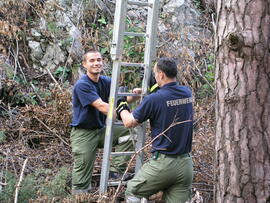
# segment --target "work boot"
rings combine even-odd
[[[72,191],[72,195],[77,195],[85,193],[90,193],[92,188],[91,187],[91,183],[87,189],[74,189],[73,187]]]
[[[123,176],[123,175],[124,174],[120,173],[117,172],[111,171],[109,173],[109,180],[121,180]],[[123,181],[127,181],[133,178],[134,177],[134,173],[126,173],[124,176]]]
[[[146,198],[143,198],[141,199],[137,197],[133,196],[127,196],[126,201],[128,203],[147,203],[148,202]]]

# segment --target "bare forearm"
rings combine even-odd
[[[141,88],[134,88],[132,92],[135,94],[137,94],[139,95],[137,96],[127,96],[127,102],[130,103],[131,103],[140,99],[140,95],[138,94],[142,94],[141,93]]]
[[[99,100],[94,101],[91,105],[94,107],[103,114],[107,116],[109,111],[109,104],[105,102],[104,103],[101,99],[97,99]],[[113,112],[113,118],[114,118],[116,117],[115,112]]]
[[[124,126],[128,128],[136,127],[138,124],[138,123],[134,118],[132,114],[133,113],[128,112],[130,111],[124,110],[120,113]]]

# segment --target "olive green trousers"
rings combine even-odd
[[[73,127],[71,133],[71,144],[74,161],[73,165],[72,176],[72,190],[77,191],[88,191],[91,187],[91,183],[92,175],[94,164],[96,158],[96,154],[97,148],[104,148],[105,128],[99,129],[94,130],[84,129]],[[130,133],[128,129],[120,126],[114,126],[113,131],[113,146],[115,147],[115,151],[134,151],[134,149],[132,141],[129,137]],[[111,164],[110,171],[118,172],[122,172],[126,169],[127,163],[131,156],[117,156],[112,158]],[[120,143],[119,143],[119,137],[124,138],[128,138]]]
[[[189,154],[180,155],[178,156],[170,156],[162,154],[159,154],[158,157],[152,158],[149,162],[145,163],[132,180],[128,181],[126,192],[126,199],[132,199],[132,197],[136,197],[140,198],[144,197],[147,198],[152,195],[158,193],[159,191],[163,191],[163,197],[166,203],[185,203],[191,199],[191,188],[193,177],[193,166],[192,159]]]

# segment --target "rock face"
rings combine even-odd
[[[46,8],[50,11],[46,18],[40,18],[39,26],[31,29],[31,36],[28,40],[28,45],[31,51],[30,55],[35,67],[47,68],[53,72],[59,66],[76,64],[80,63],[81,57],[84,51],[85,45],[82,44],[82,33],[86,27],[81,26],[89,22],[82,21],[82,17],[87,10],[85,9],[94,8],[99,9],[109,4],[103,0],[89,1],[85,2],[80,0],[49,0],[45,2]],[[190,0],[160,0],[160,17],[158,27],[158,39],[157,46],[158,56],[168,56],[177,58],[181,58],[184,54],[194,59],[196,54],[193,48],[199,45],[204,38],[209,39],[211,35],[210,31],[204,29],[201,25],[201,14],[199,10],[195,8]],[[128,12],[129,19],[136,21],[137,26],[145,27],[144,23],[147,16],[147,10],[133,5]],[[111,11],[113,7],[105,9],[105,13]],[[92,40],[99,37],[92,34]],[[115,1],[110,1],[111,6],[115,4]],[[108,34],[107,40],[110,40],[111,35]],[[106,46],[110,45],[108,41]],[[102,46],[96,48],[102,48]]]
[[[190,0],[171,0],[164,4],[163,9],[161,15],[165,17],[161,21],[158,28],[159,38],[159,46],[163,46],[162,51],[165,55],[174,57],[178,58],[180,54],[181,56],[184,50],[189,56],[194,58],[195,54],[191,47],[195,44],[199,44],[201,40],[210,38],[211,32],[201,26],[201,14],[199,10],[195,8]]]
[[[58,66],[68,63],[70,65],[74,59],[77,59],[81,57],[83,53],[83,49],[81,41],[81,32],[78,27],[78,23],[82,14],[82,3],[74,1],[74,4],[69,1],[62,0],[57,1],[53,0],[49,0],[45,2],[46,8],[50,10],[49,15],[46,19],[44,18],[40,18],[39,25],[38,27],[31,29],[31,37],[28,38],[28,45],[31,51],[30,55],[35,67],[47,68],[53,72]],[[54,40],[48,42],[48,36],[49,37]]]

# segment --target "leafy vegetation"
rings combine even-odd
[[[49,201],[56,197],[66,197],[68,194],[66,190],[67,184],[70,177],[70,173],[66,167],[61,167],[60,169],[52,179],[47,179],[51,176],[52,172],[50,169],[37,169],[35,173],[27,175],[23,178],[22,184],[19,190],[18,202],[24,203],[28,203],[32,199],[43,197]],[[4,175],[6,180],[7,180],[6,185],[7,185],[4,190],[0,191],[0,202],[10,203],[14,201],[14,197],[16,186],[16,177],[12,172],[7,171]]]

